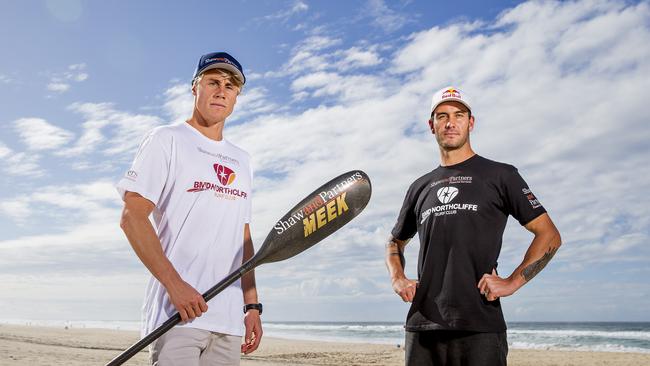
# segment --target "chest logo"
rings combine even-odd
[[[448,187],[443,187],[438,190],[437,193],[437,197],[440,202],[444,204],[450,203],[456,196],[459,192],[458,188],[454,187],[446,186]]]
[[[219,181],[223,186],[227,186],[233,183],[236,178],[235,172],[231,169],[223,165],[219,164],[214,164],[213,166],[216,174]]]

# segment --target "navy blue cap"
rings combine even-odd
[[[246,79],[243,72],[241,64],[232,56],[225,52],[214,52],[202,56],[200,59],[192,79],[192,82],[200,75],[204,72],[211,69],[225,69],[231,71],[242,84],[245,84]]]

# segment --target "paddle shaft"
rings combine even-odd
[[[106,366],[117,366],[121,365],[176,325],[181,321],[180,313],[176,312],[176,313],[156,329],[109,362]],[[207,302],[245,274],[254,268],[256,263],[254,261],[254,257],[237,270],[233,272],[203,294],[203,298]]]

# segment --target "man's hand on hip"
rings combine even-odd
[[[392,281],[392,287],[395,292],[401,297],[404,302],[412,302],[416,292],[418,284],[418,282],[407,278],[397,279]]]
[[[518,287],[510,278],[505,279],[498,276],[495,269],[493,269],[491,274],[484,274],[477,286],[481,294],[485,296],[488,301],[494,301],[499,298],[512,295]]]

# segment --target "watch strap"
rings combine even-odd
[[[248,304],[244,305],[243,310],[244,314],[245,313],[249,310],[253,309],[258,310],[260,315],[262,314],[263,308],[262,304],[260,303],[254,303],[252,304]]]

